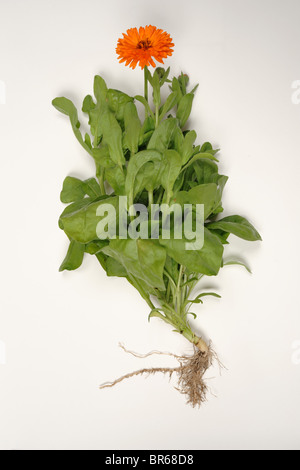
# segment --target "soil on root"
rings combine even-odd
[[[180,366],[172,368],[167,367],[145,368],[126,374],[112,382],[106,383],[100,386],[100,389],[111,387],[113,387],[124,380],[137,376],[146,374],[151,375],[158,373],[168,374],[170,379],[175,373],[177,376],[177,385],[176,389],[182,394],[186,396],[187,404],[189,404],[193,407],[199,406],[206,400],[208,388],[204,378],[205,373],[211,366],[215,358],[219,362],[216,354],[210,346],[206,352],[201,351],[195,347],[193,355],[185,356],[179,356],[169,353],[165,353],[157,351],[153,351],[145,355],[126,350],[124,346],[120,345],[123,350],[139,358],[144,358],[155,354],[173,356],[178,362]]]

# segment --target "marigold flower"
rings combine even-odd
[[[142,70],[146,66],[151,65],[156,68],[155,60],[163,64],[163,58],[164,59],[172,55],[174,45],[169,34],[161,29],[159,29],[150,25],[145,27],[135,28],[128,29],[126,33],[123,33],[123,37],[118,40],[116,51],[119,57],[118,58],[120,63],[125,62],[125,65],[134,69],[138,63]]]

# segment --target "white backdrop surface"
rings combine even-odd
[[[189,1],[87,0],[0,0],[0,194],[1,198],[0,397],[0,449],[300,449],[300,352],[299,249],[300,105],[292,87],[300,79],[299,24],[300,4],[298,0],[193,0]],[[207,279],[204,284],[217,290],[222,296],[221,300],[210,298],[198,310],[197,326],[212,342],[226,368],[220,376],[217,366],[208,373],[211,392],[209,400],[200,410],[190,408],[166,377],[135,378],[112,389],[98,391],[98,384],[144,366],[175,364],[173,360],[159,356],[142,360],[126,355],[117,345],[121,341],[130,349],[143,353],[156,349],[182,354],[190,351],[188,343],[155,318],[147,323],[148,307],[124,280],[107,278],[95,259],[87,257],[81,269],[73,273],[59,273],[58,269],[67,248],[66,236],[58,229],[57,220],[62,208],[58,198],[65,175],[87,178],[93,175],[93,164],[74,138],[68,121],[50,105],[55,96],[68,96],[79,107],[85,95],[92,92],[93,75],[101,74],[110,86],[134,94],[143,94],[143,79],[140,69],[132,70],[118,64],[115,53],[117,39],[128,27],[153,24],[169,32],[175,41],[174,56],[166,61],[173,75],[189,73],[192,84],[199,83],[190,124],[197,130],[199,142],[210,141],[220,149],[220,169],[230,177],[224,196],[226,215],[237,213],[248,217],[262,234],[263,243],[251,243],[232,238],[231,254],[241,254],[254,271],[252,277],[240,267],[227,267],[216,279]]]

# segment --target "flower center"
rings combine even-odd
[[[142,49],[146,50],[150,48],[152,46],[151,41],[147,38],[146,40],[142,40],[138,42],[137,47],[137,49]]]

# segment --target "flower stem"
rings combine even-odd
[[[148,69],[146,65],[144,68],[144,96],[146,101],[148,102],[148,79],[147,77]],[[146,108],[145,109],[145,120],[148,116],[148,112]]]

